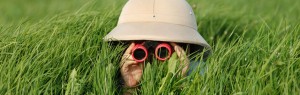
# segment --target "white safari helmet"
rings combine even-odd
[[[205,48],[209,52],[211,48],[210,46],[198,32],[197,25],[194,13],[192,9],[188,3],[184,0],[129,0],[123,8],[122,12],[119,18],[118,25],[108,34],[103,38],[106,41],[126,41],[143,40],[162,41],[183,43],[192,44],[191,48],[197,49],[201,50]]]

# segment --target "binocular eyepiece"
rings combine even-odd
[[[154,46],[153,47],[155,51],[154,52],[155,57],[159,60],[164,61],[171,57],[172,51],[171,46],[169,44],[165,43],[158,43]],[[133,48],[132,51],[132,55],[133,59],[137,62],[141,62],[145,61],[148,57],[148,52],[149,46],[144,44],[144,43],[140,44],[136,44]]]

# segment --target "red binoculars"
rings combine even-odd
[[[172,50],[171,46],[167,43],[163,42],[159,42],[145,41],[147,42],[138,43],[133,47],[132,51],[132,55],[133,59],[137,62],[141,62],[145,61],[148,57],[149,52],[151,52],[157,59],[162,61],[166,60],[171,57],[172,51]]]

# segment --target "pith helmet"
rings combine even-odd
[[[173,42],[193,44],[194,47],[205,48],[209,50],[211,49],[210,45],[206,42],[204,38],[198,33],[197,25],[194,13],[192,9],[188,3],[184,0],[129,0],[123,8],[122,12],[119,18],[118,25],[108,34],[104,38],[104,40],[109,41],[122,41],[143,40],[162,41]]]

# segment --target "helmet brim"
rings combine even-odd
[[[198,32],[198,31],[191,27],[180,25],[167,23],[157,22],[131,22],[129,23],[122,23],[120,24],[116,27],[108,34],[103,38],[106,41],[127,41],[142,40],[161,41],[172,42],[183,43],[199,45],[203,47],[207,50],[211,50],[210,46]]]

